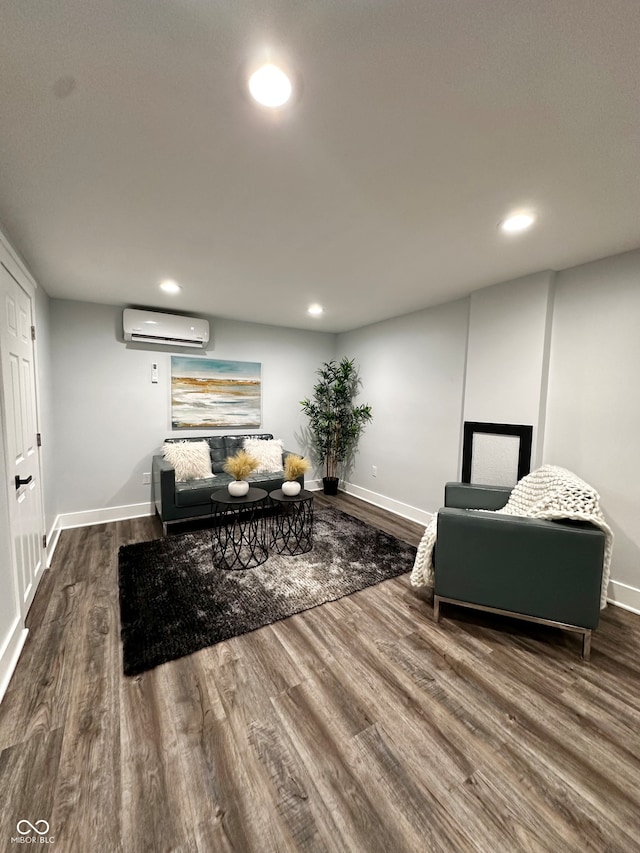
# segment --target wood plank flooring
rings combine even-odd
[[[250,853],[371,853],[565,851],[640,851],[640,616],[609,606],[594,637],[591,663],[581,662],[577,637],[549,628],[445,606],[441,623],[434,624],[431,603],[413,592],[406,575],[128,679],[122,675],[117,586],[118,546],[162,536],[157,519],[140,519],[65,531],[29,615],[29,638],[0,710],[0,850],[16,850],[16,822],[48,820],[55,851]],[[423,528],[345,495],[329,499],[319,495],[316,502],[337,506],[416,545]]]

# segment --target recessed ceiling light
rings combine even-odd
[[[518,213],[508,217],[500,223],[500,228],[507,233],[515,233],[523,231],[529,228],[535,222],[535,216],[530,213]]]
[[[307,313],[313,316],[318,316],[322,314],[324,310],[322,306],[316,303],[312,303],[307,309]]]
[[[264,65],[252,74],[248,84],[251,95],[258,103],[271,108],[276,108],[284,105],[290,98],[292,91],[292,85],[286,74],[275,65],[269,63]]]
[[[180,292],[181,288],[174,280],[167,279],[161,282],[158,286],[165,292],[174,294]]]

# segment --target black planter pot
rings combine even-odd
[[[335,496],[338,492],[338,488],[339,478],[335,477],[323,477],[323,491],[325,495],[330,495]]]

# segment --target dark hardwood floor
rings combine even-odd
[[[61,851],[202,851],[206,853],[351,853],[449,851],[625,851],[640,851],[640,616],[609,606],[594,637],[591,663],[580,661],[578,638],[549,628],[444,606],[441,624],[433,624],[431,603],[415,595],[405,575],[129,679],[122,676],[117,585],[118,546],[162,536],[157,519],[141,519],[64,531],[29,616],[30,635],[0,711],[0,850],[16,850],[16,822],[48,820],[54,841],[47,849]],[[417,545],[423,528],[346,495],[318,497]]]

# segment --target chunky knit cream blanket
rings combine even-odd
[[[505,507],[495,512],[502,514],[551,520],[569,519],[591,522],[605,533],[605,551],[600,603],[601,609],[605,607],[613,543],[613,534],[599,506],[599,493],[570,471],[557,466],[545,465],[519,480],[515,486]],[[411,584],[416,587],[433,586],[434,576],[432,559],[437,530],[437,512],[427,527],[418,548],[411,576]]]

